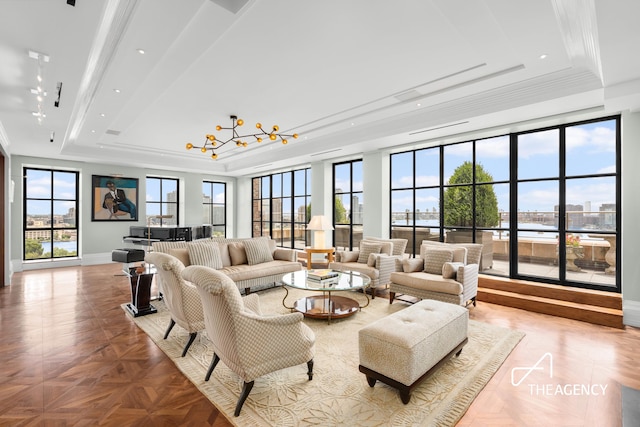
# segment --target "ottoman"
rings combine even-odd
[[[365,374],[369,385],[373,387],[378,380],[399,390],[401,399],[405,405],[409,402],[411,392],[419,383],[430,375],[453,355],[458,356],[467,342],[468,310],[458,305],[432,300],[423,300],[407,308],[378,320],[359,330],[359,371]]]

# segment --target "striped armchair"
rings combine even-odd
[[[304,316],[299,312],[282,315],[261,315],[258,293],[242,297],[235,283],[227,275],[208,267],[191,265],[182,272],[183,278],[196,285],[202,301],[204,309],[206,331],[214,350],[213,358],[205,378],[208,381],[217,363],[221,361],[245,382],[235,409],[235,416],[239,415],[243,405],[253,386],[254,380],[263,375],[300,364],[306,363],[308,379],[312,379],[315,336],[312,330],[302,322]]]
[[[372,298],[375,298],[375,288],[380,287],[386,287],[390,282],[390,274],[396,271],[401,271],[400,261],[404,258],[404,254],[407,244],[407,239],[385,239],[373,237],[365,237],[360,243],[359,248],[353,251],[340,251],[336,252],[336,261],[329,264],[329,268],[341,271],[355,271],[367,275],[371,280],[370,286]]]
[[[145,262],[156,265],[158,282],[161,288],[163,298],[171,314],[170,322],[164,336],[165,340],[176,323],[189,333],[189,339],[182,353],[183,358],[199,332],[205,329],[203,309],[196,287],[192,284],[187,282],[181,277],[181,273],[184,268],[183,264],[174,256],[158,252],[146,253]]]

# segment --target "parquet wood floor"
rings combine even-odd
[[[129,299],[128,280],[118,275],[121,265],[114,263],[100,266],[72,267],[14,273],[11,286],[0,289],[0,426],[227,426],[231,425],[203,395],[179,371],[171,361],[132,321],[119,306]],[[620,384],[640,390],[640,374],[637,356],[640,352],[640,329],[619,330],[480,302],[471,312],[471,318],[524,331],[527,335],[477,398],[458,425],[463,426],[621,426]],[[552,395],[532,392],[530,385],[542,387],[545,383],[599,385],[608,387],[603,395]],[[528,383],[515,387],[511,383],[512,368],[531,366],[547,352],[553,355],[553,378],[534,371],[528,378]]]

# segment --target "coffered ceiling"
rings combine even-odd
[[[640,56],[635,54],[640,43],[640,28],[634,20],[640,15],[640,3],[635,0],[404,0],[397,1],[373,0],[76,0],[73,7],[64,0],[3,0],[0,4],[0,140],[10,154],[201,172],[229,176],[253,175],[327,159],[346,158],[371,150],[398,150],[525,128],[530,120],[543,118],[544,123],[558,122],[560,113],[575,112],[575,118],[640,109]],[[254,133],[256,121],[268,129],[276,123],[282,132],[301,134],[286,145],[276,142],[249,143],[244,149],[230,143],[218,150],[217,161],[195,149],[187,151],[184,144],[203,145],[206,133],[229,139],[229,131],[215,131],[215,125],[231,126],[230,114],[245,120],[242,133]],[[32,114],[39,110],[36,96],[38,66],[43,75],[42,123]],[[32,58],[35,53],[47,56],[48,62]]]

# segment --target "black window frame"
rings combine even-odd
[[[22,259],[26,262],[32,261],[74,258],[79,257],[80,230],[78,216],[79,216],[80,182],[80,171],[61,169],[34,167],[23,167],[23,189],[24,193],[23,202],[23,244]],[[26,258],[27,254],[27,235],[32,232],[49,232],[51,237],[51,251],[49,257]],[[31,200],[44,201],[50,201],[51,205],[49,226],[45,227],[29,227],[28,224],[30,215],[28,211],[28,202]],[[28,187],[28,175],[30,170],[50,173],[50,191],[51,197],[28,197],[29,192]],[[54,244],[56,232],[62,230],[71,230],[75,232],[76,240],[76,253],[63,256],[55,256]],[[54,197],[55,193],[55,182],[54,177],[55,173],[75,174],[75,199],[58,198]],[[54,205],[57,202],[74,202],[75,222],[75,226],[56,227]]]

